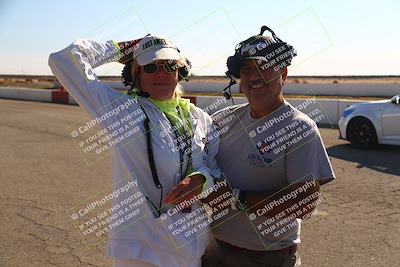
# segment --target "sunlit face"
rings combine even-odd
[[[287,75],[287,69],[285,68],[281,70],[275,71],[273,67],[263,70],[258,66],[256,60],[246,60],[240,70],[240,79],[241,77],[240,87],[242,91],[248,99],[250,106],[255,105],[269,107],[273,106],[276,101],[282,98],[282,88],[285,82]]]
[[[178,80],[178,69],[176,68],[171,72],[166,71],[163,66],[167,61],[161,60],[153,63],[158,64],[158,69],[153,73],[147,73],[144,66],[139,66],[138,73],[141,91],[149,93],[152,98],[158,100],[168,100],[173,98],[175,90]]]

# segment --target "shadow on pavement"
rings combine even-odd
[[[350,144],[342,144],[340,145],[334,146],[327,149],[329,156],[336,158],[358,163],[357,168],[368,168],[385,173],[400,176],[400,146],[380,145],[375,148],[371,149],[361,149],[352,147]]]

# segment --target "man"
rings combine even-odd
[[[320,200],[319,185],[329,182],[335,177],[319,132],[314,121],[284,100],[282,90],[288,74],[287,69],[296,53],[293,47],[282,41],[268,27],[263,26],[259,35],[252,36],[238,45],[234,56],[227,58],[228,74],[240,79],[240,89],[247,96],[248,104],[236,105],[220,110],[212,116],[220,134],[217,158],[218,167],[231,186],[235,203],[224,218],[213,222],[213,234],[216,240],[215,244],[210,245],[204,258],[204,266],[300,266],[300,259],[297,253],[297,246],[300,242],[301,221],[310,217]],[[219,205],[209,199],[216,199],[216,195],[211,195],[208,199],[215,211]],[[262,35],[265,30],[271,31],[273,38]]]

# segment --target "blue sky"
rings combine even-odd
[[[400,38],[398,26],[400,25],[400,2],[395,0],[367,1],[319,1],[305,0],[257,1],[208,1],[101,1],[89,0],[85,1],[15,0],[0,0],[0,74],[51,74],[47,64],[48,55],[65,47],[77,38],[86,38],[100,40],[123,40],[140,38],[148,33],[165,36],[173,40],[192,62],[194,75],[223,75],[226,69],[225,64],[227,56],[233,53],[236,43],[259,32],[261,25],[267,25],[274,29],[278,36],[295,47],[299,55],[293,62],[289,73],[295,75],[400,75]],[[111,63],[96,69],[97,73],[103,75],[119,75],[121,67],[118,63]]]

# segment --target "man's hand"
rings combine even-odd
[[[143,39],[138,39],[134,40],[124,41],[118,43],[119,49],[120,47],[121,57],[119,61],[120,63],[125,64],[129,63],[131,61],[133,53],[133,51],[135,51],[137,47],[137,44]]]
[[[206,180],[206,179],[203,175],[197,174],[184,179],[170,192],[167,195],[164,201],[164,204],[169,204],[176,205],[186,200],[188,200],[201,193],[203,185]],[[191,206],[187,206],[186,208],[190,207]]]

